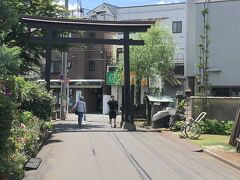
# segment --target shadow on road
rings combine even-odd
[[[111,128],[106,126],[106,124],[83,124],[82,127],[79,128],[77,124],[69,123],[65,122],[63,123],[59,123],[54,125],[54,129],[53,132],[55,133],[59,133],[76,132],[125,132],[128,131],[120,128]]]
[[[55,139],[49,139],[43,144],[45,145],[49,145],[50,144],[63,142],[63,141]]]

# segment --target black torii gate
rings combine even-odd
[[[129,39],[129,34],[133,32],[146,32],[148,28],[156,22],[152,21],[107,21],[85,20],[68,19],[52,18],[41,17],[27,16],[22,16],[21,18],[22,22],[26,23],[28,28],[39,28],[43,29],[47,31],[46,35],[42,37],[30,37],[30,42],[36,42],[43,43],[47,44],[46,49],[46,59],[45,80],[47,83],[47,90],[50,90],[50,80],[51,58],[51,52],[53,44],[60,43],[66,43],[64,44],[73,43],[96,44],[123,45],[124,47],[124,104],[123,106],[124,110],[124,119],[125,121],[123,125],[124,129],[132,130],[136,130],[134,123],[133,117],[131,112],[131,108],[130,79],[129,54],[129,45],[144,45],[144,40],[135,40]],[[57,37],[52,36],[52,30],[74,30],[93,31],[116,32],[123,32],[123,39],[101,39],[79,38]]]

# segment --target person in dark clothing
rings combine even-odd
[[[108,101],[109,109],[110,109],[109,114],[110,125],[112,126],[112,119],[114,119],[114,129],[116,126],[116,119],[118,108],[118,102],[115,100],[113,95],[112,94],[111,99],[112,100]]]

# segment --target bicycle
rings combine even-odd
[[[187,123],[186,120],[181,126],[181,133],[182,137],[186,137],[192,139],[198,139],[202,133],[202,129],[199,123],[200,123],[201,120],[205,117],[207,113],[205,112],[201,112],[195,120],[194,119],[190,119]]]

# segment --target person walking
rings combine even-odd
[[[72,109],[73,112],[75,109],[77,116],[78,114],[78,124],[80,128],[82,125],[82,123],[83,117],[87,110],[86,109],[86,104],[83,97],[81,96],[80,95],[79,99],[75,104]]]
[[[114,119],[114,128],[116,128],[116,119],[118,108],[118,102],[115,100],[113,95],[112,94],[111,99],[112,100],[108,101],[109,109],[110,109],[109,114],[109,118],[110,124],[112,127],[112,119]]]

